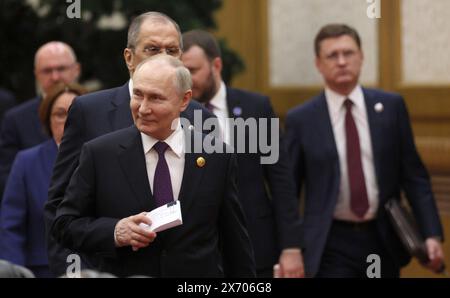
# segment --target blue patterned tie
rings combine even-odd
[[[157,207],[161,206],[174,201],[172,186],[171,181],[169,168],[164,155],[166,150],[170,147],[166,143],[162,142],[157,142],[153,147],[158,154],[158,160],[154,175],[153,188],[153,195],[155,199]]]

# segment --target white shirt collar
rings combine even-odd
[[[185,151],[185,139],[184,133],[181,127],[181,123],[179,122],[175,131],[173,131],[171,135],[163,141],[169,145],[169,147],[175,154],[178,158],[182,158]],[[159,140],[151,136],[145,134],[141,132],[141,136],[143,145],[144,153],[147,154]]]
[[[362,89],[360,85],[357,85],[348,96],[343,95],[336,92],[327,87],[325,89],[325,94],[328,106],[330,107],[332,113],[338,112],[343,106],[345,99],[349,98],[358,109],[365,109],[364,97]]]
[[[220,86],[218,91],[215,95],[210,101],[210,104],[214,106],[214,108],[220,111],[225,111],[227,110],[226,95],[226,87],[223,81],[221,81]]]
[[[130,99],[132,98],[133,94],[133,82],[131,78],[130,78],[128,86],[129,87]]]

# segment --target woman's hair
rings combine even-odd
[[[71,93],[79,96],[84,94],[88,92],[84,87],[76,83],[64,84],[66,83],[59,83],[53,87],[43,99],[40,104],[39,109],[39,117],[44,129],[49,136],[53,136],[51,129],[50,120],[53,106],[56,101],[62,94],[67,93]]]

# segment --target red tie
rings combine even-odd
[[[351,111],[353,103],[350,99],[346,99],[344,103],[346,108],[345,126],[347,147],[347,162],[350,190],[351,202],[350,204],[352,212],[361,218],[363,218],[369,207],[364,175],[361,159],[360,144],[358,133]]]

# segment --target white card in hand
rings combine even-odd
[[[151,219],[152,223],[150,226],[141,222],[140,226],[144,228],[149,229],[155,232],[159,232],[182,224],[182,217],[180,203],[179,201],[175,201],[159,207],[153,210],[145,215]]]

